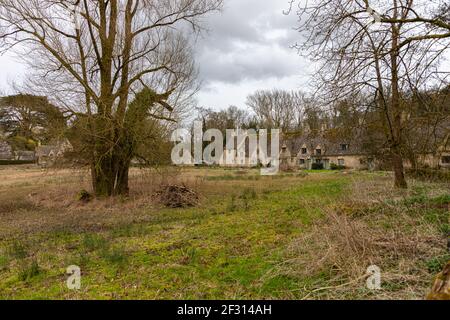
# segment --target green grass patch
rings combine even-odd
[[[22,262],[20,268],[19,267],[18,277],[19,281],[23,281],[24,282],[29,281],[38,276],[42,271],[37,261],[33,259],[31,262]]]

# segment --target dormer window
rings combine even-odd
[[[349,144],[341,144],[341,150],[344,151],[348,151],[350,147]]]
[[[307,148],[302,148],[301,152],[303,155],[307,154]]]
[[[316,155],[322,155],[322,149],[316,149]]]

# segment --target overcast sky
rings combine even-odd
[[[196,58],[200,68],[200,75],[203,82],[203,88],[198,96],[199,104],[206,107],[219,108],[225,108],[229,105],[245,106],[246,96],[259,89],[279,88],[284,89],[298,89],[306,85],[308,77],[308,63],[298,55],[296,50],[290,47],[298,40],[299,34],[294,29],[297,23],[297,17],[292,14],[287,16],[282,13],[289,8],[287,0],[226,0],[224,9],[222,13],[211,17],[208,21],[207,26],[210,31],[198,42]]]
[[[209,17],[206,26],[208,30],[199,40],[196,46],[196,60],[200,69],[200,76],[202,83],[202,89],[197,96],[200,106],[221,109],[233,105],[244,107],[247,95],[259,89],[279,88],[284,89],[300,89],[306,85],[308,77],[308,62],[298,56],[297,52],[290,47],[298,40],[299,34],[293,29],[296,25],[298,18],[294,15],[287,16],[282,13],[288,9],[288,0],[226,0],[223,12]],[[19,81],[25,72],[25,68],[17,61],[7,55],[0,57],[0,91],[8,92],[8,84],[12,81]]]

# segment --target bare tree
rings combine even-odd
[[[195,72],[191,56],[189,43],[184,35],[189,26],[195,31],[199,30],[201,19],[205,14],[220,9],[223,0],[58,0],[0,0],[0,37],[2,50],[19,49],[19,54],[33,66],[40,78],[36,84],[43,90],[49,90],[65,108],[72,111],[74,118],[83,119],[84,127],[80,134],[85,135],[84,141],[89,145],[93,187],[97,196],[128,194],[129,148],[129,127],[128,114],[134,108],[128,108],[135,93],[146,90],[148,107],[145,117],[173,121],[176,108],[186,103],[192,93],[192,82]]]
[[[250,116],[248,110],[241,109],[235,106],[229,106],[226,110],[216,111],[210,108],[197,108],[198,114],[197,120],[203,122],[204,130],[213,129],[218,129],[225,135],[227,129],[242,129],[247,128],[250,120]]]
[[[302,122],[303,111],[303,101],[304,95],[300,92],[292,92],[274,89],[272,90],[258,91],[247,97],[247,105],[252,109],[261,125],[269,129],[274,128],[280,129],[284,132],[288,132],[297,129]]]
[[[337,1],[318,0],[299,5],[298,14],[301,20],[299,29],[307,38],[298,48],[319,64],[316,80],[317,87],[325,101],[331,103],[356,94],[371,96],[375,103],[366,103],[379,111],[381,128],[385,135],[385,147],[389,152],[395,174],[395,186],[407,188],[404,172],[403,160],[404,152],[404,130],[408,121],[407,113],[408,107],[404,96],[405,92],[422,88],[431,82],[445,83],[445,74],[442,78],[437,69],[439,58],[449,45],[447,37],[434,37],[429,35],[421,41],[415,41],[417,32],[424,31],[404,23],[417,13],[416,2],[411,1],[393,0],[382,2],[383,8],[378,11],[383,13],[381,23],[373,23],[380,20],[366,1],[341,0]]]
[[[410,111],[408,114],[409,119],[408,124],[405,129],[405,147],[406,155],[411,164],[413,169],[420,169],[424,164],[422,155],[433,155],[440,158],[445,149],[450,133],[450,86],[441,90],[430,90],[426,92],[412,92],[408,99],[410,106]]]
[[[413,42],[434,39],[439,39],[450,38],[450,2],[446,0],[416,1],[408,0],[399,2],[400,7],[407,10],[407,14],[394,16],[390,14],[390,8],[385,12],[377,12],[373,7],[370,0],[364,0],[365,9],[375,16],[380,23],[408,25],[409,33],[399,45],[400,48]]]

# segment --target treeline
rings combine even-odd
[[[245,107],[230,106],[224,110],[218,110],[203,107],[197,108],[197,115],[195,120],[201,120],[207,128],[225,129],[230,128],[254,129],[263,128],[268,129],[277,128],[286,133],[304,130],[316,132],[326,129],[348,126],[355,128],[373,121],[379,111],[375,102],[371,96],[360,95],[338,100],[330,104],[326,104],[322,101],[299,91],[288,91],[276,89],[272,90],[262,90],[248,96]],[[434,119],[438,121],[445,121],[450,114],[450,86],[440,90],[431,90],[424,92],[407,92],[403,94],[405,107],[404,116],[414,120],[423,121],[427,119]]]

